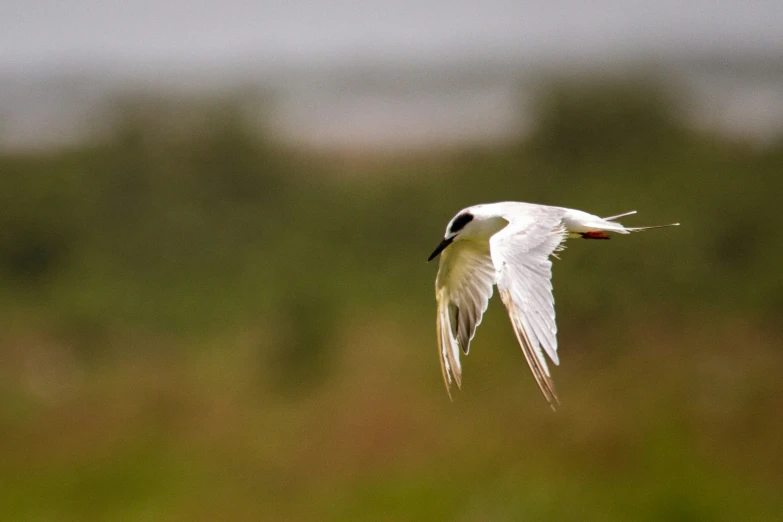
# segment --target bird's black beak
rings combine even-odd
[[[436,257],[446,248],[453,242],[456,236],[451,236],[453,237],[446,238],[442,240],[429,257],[427,261],[428,262],[432,260]]]

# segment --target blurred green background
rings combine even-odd
[[[783,6],[780,0],[685,2],[566,2],[439,0],[135,2],[25,0],[0,4],[0,521],[453,521],[783,521],[783,232],[779,209],[783,192]],[[434,283],[438,263],[424,263],[455,212],[469,205],[506,200],[566,206],[605,216],[639,210],[622,221],[630,227],[680,222],[683,226],[599,241],[571,240],[553,267],[561,366],[552,369],[562,406],[552,413],[530,374],[499,299],[493,299],[464,364],[463,387],[450,402],[444,389],[436,346]]]
[[[540,84],[531,132],[503,143],[387,153],[347,154],[297,146],[275,138],[273,124],[255,125],[244,97],[123,97],[106,109],[103,133],[57,149],[4,151],[0,157],[0,507],[4,520],[774,520],[783,514],[783,416],[781,316],[783,312],[783,239],[776,212],[780,204],[783,140],[751,145],[686,125],[679,97],[657,77],[559,80]],[[573,207],[606,216],[637,208],[629,226],[680,221],[683,226],[600,242],[572,241],[553,269],[562,365],[553,371],[563,407],[553,414],[535,387],[498,299],[493,300],[465,363],[464,388],[450,403],[442,385],[436,350],[433,285],[437,265],[423,263],[454,213],[465,205],[501,200],[518,200]]]

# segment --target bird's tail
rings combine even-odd
[[[631,211],[608,217],[602,218],[584,212],[568,209],[564,217],[564,221],[570,237],[581,237],[587,239],[609,239],[609,233],[626,234],[659,228],[678,226],[680,223],[642,227],[626,227],[615,220],[635,214],[637,211]]]
[[[617,215],[602,218],[603,220],[610,221],[614,221],[620,218],[635,214],[637,213],[636,209],[628,212]]]
[[[673,223],[671,224],[660,225],[641,227],[625,227],[626,230],[632,232],[638,232],[653,229],[672,227],[679,226],[681,223]]]
[[[674,223],[670,224],[660,225],[641,227],[623,227],[626,231],[631,232],[636,232],[648,230],[653,229],[670,227],[679,226],[681,223]],[[635,214],[638,212],[634,210],[628,212],[613,216],[601,218],[606,221],[615,221],[620,218]]]

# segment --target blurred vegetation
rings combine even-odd
[[[4,153],[0,159],[0,512],[14,520],[415,519],[502,520],[773,520],[783,512],[778,489],[783,476],[782,391],[776,383],[783,367],[780,320],[783,309],[783,233],[771,213],[780,200],[783,142],[760,148],[696,131],[683,124],[678,98],[654,82],[558,82],[541,91],[536,131],[505,146],[350,158],[281,145],[234,100],[123,100],[114,107],[106,135],[78,147],[43,153]],[[435,347],[432,286],[437,266],[423,264],[454,212],[473,203],[516,199],[577,208],[604,215],[638,209],[625,223],[647,225],[681,221],[683,227],[599,242],[571,242],[554,269],[563,367],[554,371],[565,407],[553,416],[535,391],[499,305],[493,302],[466,365],[466,390],[450,405],[442,388]]]

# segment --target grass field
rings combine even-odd
[[[772,213],[779,203],[783,150],[779,143],[762,148],[732,143],[685,128],[666,93],[630,86],[561,86],[542,102],[540,129],[522,142],[495,147],[347,158],[283,148],[243,124],[240,111],[220,103],[191,106],[176,100],[155,108],[130,104],[106,139],[49,153],[0,156],[0,514],[7,520],[665,520],[777,520],[783,512],[782,388],[783,358],[780,319],[783,308],[783,238]],[[572,241],[553,269],[562,366],[553,371],[563,407],[552,413],[533,382],[500,303],[493,300],[464,365],[464,389],[450,402],[442,385],[435,344],[433,283],[437,266],[423,263],[455,210],[473,203],[509,199],[570,206],[605,215],[637,209],[629,225],[682,221],[684,226],[600,242]],[[186,124],[176,118],[197,111]]]

